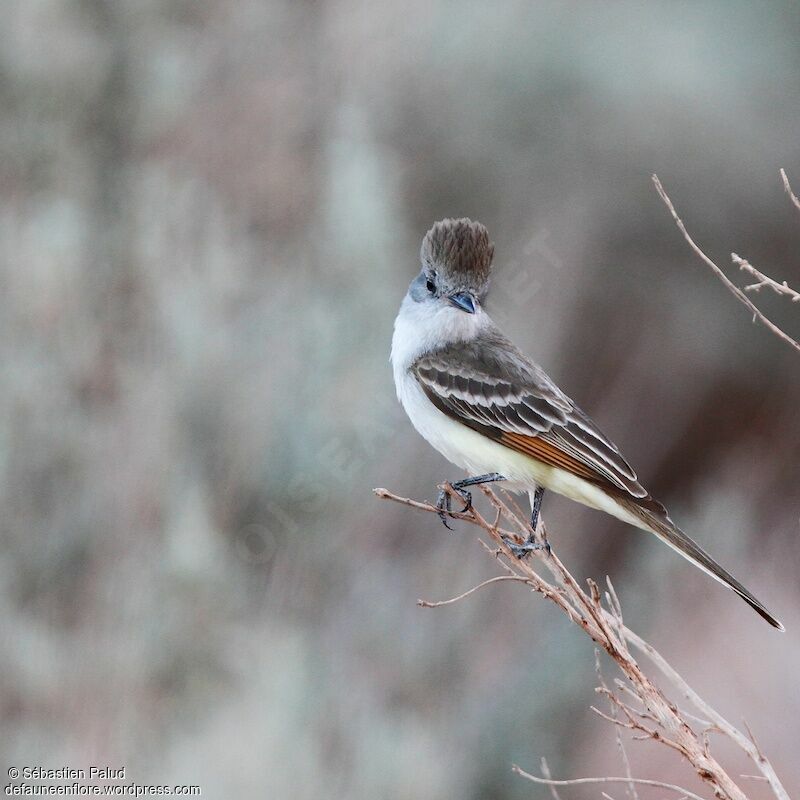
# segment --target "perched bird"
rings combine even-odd
[[[421,242],[421,272],[411,283],[394,324],[391,358],[398,397],[415,428],[434,448],[471,477],[451,483],[469,509],[471,498],[465,487],[501,480],[506,488],[531,494],[531,533],[524,544],[511,546],[519,558],[539,546],[533,540],[544,490],[548,489],[652,533],[704,571],[735,592],[772,625],[783,630],[782,624],[737,580],[673,523],[663,506],[644,489],[619,450],[537,364],[531,361],[500,331],[483,308],[489,286],[494,247],[483,224],[466,219],[448,219],[435,223]],[[451,497],[443,491],[437,503],[445,526]]]

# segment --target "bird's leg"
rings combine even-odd
[[[497,473],[488,473],[483,475],[467,478],[450,484],[452,488],[459,496],[464,503],[464,508],[458,513],[465,513],[472,507],[472,498],[471,494],[465,487],[506,480],[505,477]],[[447,516],[451,511],[451,498],[448,492],[442,489],[439,494],[436,504],[441,521],[448,529],[452,530],[446,520]]]
[[[467,478],[456,482],[451,485],[465,503],[464,507],[460,513],[465,513],[472,507],[472,494],[464,489],[464,487],[507,480],[504,476],[498,473],[488,473],[479,476]]]
[[[542,531],[542,543],[537,542],[535,538],[544,492],[544,487],[538,485],[532,497],[532,506],[530,524],[531,529],[522,545],[517,544],[504,537],[507,545],[514,555],[518,558],[523,558],[532,552],[538,550],[544,550],[549,554],[551,550],[550,545]]]
[[[538,485],[533,496],[530,523],[532,531],[535,532],[537,527],[541,507],[544,493],[544,487]]]

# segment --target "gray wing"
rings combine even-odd
[[[611,491],[647,505],[655,504],[637,480],[637,476],[618,449],[597,427],[553,382],[539,367],[531,362],[509,341],[497,331],[468,343],[459,343],[423,356],[410,367],[429,399],[447,415],[517,451],[525,453],[549,465],[560,467]]]

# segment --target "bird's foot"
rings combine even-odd
[[[506,478],[498,473],[489,473],[468,478],[448,484],[451,490],[457,494],[465,505],[458,513],[467,513],[472,507],[472,494],[463,487],[501,481]],[[436,505],[439,518],[449,530],[453,529],[447,524],[447,516],[452,515],[451,506],[451,496],[449,491],[443,487],[439,493]]]
[[[536,541],[531,535],[527,537],[522,544],[518,544],[507,536],[503,536],[503,541],[515,557],[521,560],[526,558],[532,553],[536,551],[543,551],[549,556],[551,552],[551,547],[548,541],[545,539],[541,542]]]
[[[450,530],[453,530],[447,522],[447,516],[452,513],[451,504],[451,494],[446,488],[442,488],[439,493],[436,504],[438,511],[438,515],[443,525]],[[467,513],[472,507],[472,497],[470,492],[461,488],[456,484],[448,484],[464,503],[464,507],[457,513]]]

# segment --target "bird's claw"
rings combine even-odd
[[[449,493],[443,488],[439,493],[437,500],[436,506],[438,510],[438,515],[442,523],[447,529],[452,531],[454,529],[447,523],[447,516],[451,511],[451,499]]]
[[[503,541],[516,558],[522,560],[529,556],[532,552],[539,551],[543,551],[549,556],[551,552],[551,546],[546,540],[542,543],[536,541],[531,537],[526,538],[522,544],[518,544],[506,536],[503,536]]]
[[[441,489],[438,496],[436,506],[440,520],[445,527],[452,531],[454,529],[447,523],[447,516],[452,513],[451,504],[451,494],[445,489]],[[472,496],[470,492],[455,486],[450,485],[453,491],[455,491],[464,503],[464,507],[457,513],[467,513],[472,507]]]

